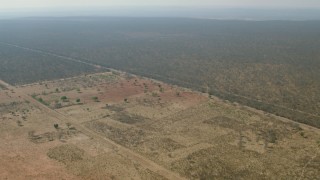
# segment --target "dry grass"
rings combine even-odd
[[[17,88],[30,95],[34,93],[48,103],[50,108],[54,109],[53,102],[63,96],[68,97],[68,102],[61,102],[63,106],[55,110],[63,116],[76,119],[73,123],[63,122],[58,117],[43,113],[37,106],[18,97],[22,94],[14,93],[10,90],[1,90],[0,117],[0,143],[4,144],[0,150],[0,158],[7,159],[13,155],[19,155],[29,161],[36,156],[32,149],[42,149],[38,152],[42,158],[34,160],[39,164],[46,162],[48,166],[63,169],[58,177],[97,179],[103,177],[111,179],[166,179],[161,173],[149,170],[144,161],[132,160],[125,154],[117,149],[114,145],[101,142],[89,135],[77,130],[73,126],[82,125],[88,131],[113,141],[173,172],[190,179],[315,179],[320,176],[319,162],[320,134],[319,130],[258,111],[222,101],[218,99],[210,99],[200,93],[133,76],[129,78],[122,74],[103,73],[50,82],[45,82],[46,86],[42,84],[34,84]],[[18,179],[24,176],[8,176],[16,162],[14,160],[9,168],[0,165],[0,177],[11,177]],[[23,163],[19,162],[16,168],[21,168],[26,178],[28,172]],[[19,151],[20,144],[12,140],[18,137],[26,148]],[[55,170],[43,169],[44,174],[48,174],[49,180]],[[31,164],[33,170],[40,167],[35,164]],[[59,123],[59,129],[53,128],[55,123]],[[97,97],[99,102],[94,101],[91,97]],[[159,83],[165,91],[160,92]],[[81,99],[81,103],[75,103],[77,99]],[[40,174],[29,177],[39,177]],[[13,146],[15,151],[11,154]]]

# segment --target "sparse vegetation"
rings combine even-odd
[[[164,88],[162,87],[161,86],[159,90],[162,94],[164,92]]]
[[[154,92],[152,92],[152,96],[155,97],[159,97],[158,93]]]
[[[95,96],[96,97],[92,97],[92,100],[96,102],[99,102],[99,98]]]
[[[17,122],[18,126],[20,126],[20,127],[24,125],[22,123],[19,119]]]
[[[66,124],[68,128],[69,130],[71,126],[71,123],[66,123]]]
[[[39,95],[34,94],[30,95],[33,96],[31,97],[37,100],[37,101],[47,106],[49,106],[49,104],[40,97],[37,96]]]
[[[54,108],[57,109],[62,108],[62,104],[58,102],[57,101],[54,105]]]
[[[68,99],[66,96],[62,96],[60,99],[65,102],[69,100]]]

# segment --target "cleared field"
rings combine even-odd
[[[0,143],[4,145],[0,149],[0,158],[4,163],[0,163],[0,177],[12,179],[39,179],[43,178],[52,179],[60,178],[71,179],[100,179],[177,179],[300,179],[317,179],[320,175],[320,133],[318,129],[236,104],[229,103],[213,97],[153,80],[117,72],[108,72],[52,81],[48,81],[15,87],[9,87],[5,90],[0,91],[1,102],[0,106],[1,120]]]

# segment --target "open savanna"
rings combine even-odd
[[[1,81],[0,98],[0,138],[0,160],[0,177],[6,179],[160,179],[317,179],[320,175],[320,133],[319,129],[241,105],[222,100],[213,96],[151,79],[116,71],[88,74],[69,78],[15,86],[11,86]]]

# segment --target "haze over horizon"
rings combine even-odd
[[[64,0],[31,0],[29,1],[15,0],[8,1],[0,0],[0,18],[32,17],[47,16],[45,17],[86,16],[109,16],[132,17],[177,17],[225,19],[265,20],[320,20],[320,1],[314,0],[277,0],[264,1],[254,0],[244,0],[240,1],[232,0],[184,0],[165,0],[161,1],[133,0],[132,1],[126,0],[113,1],[109,0],[105,1],[101,0]]]
[[[254,0],[241,0],[243,1],[235,0],[178,0],[165,0],[161,1],[149,0],[120,0],[116,1],[112,0],[57,0],[30,0],[26,1],[20,0],[12,0],[8,1],[4,0],[0,0],[1,5],[0,9],[33,8],[64,7],[99,7],[103,6],[107,7],[114,6],[216,6],[239,7],[243,7],[276,8],[320,8],[320,2],[317,0],[270,0],[266,1]]]

